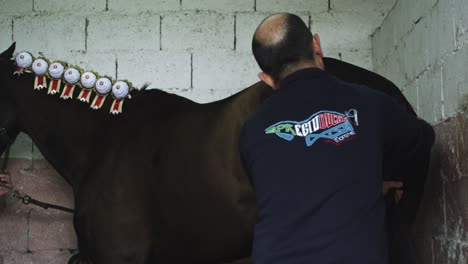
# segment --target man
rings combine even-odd
[[[429,152],[434,139],[432,127],[425,122],[409,115],[389,97],[366,87],[349,84],[338,80],[324,71],[323,55],[318,34],[313,36],[300,18],[291,14],[275,14],[265,19],[256,30],[252,45],[254,55],[262,71],[258,76],[277,92],[267,99],[242,127],[240,139],[241,158],[254,186],[258,211],[258,221],[255,227],[253,251],[253,259],[256,264],[293,263],[360,263],[388,263],[387,249],[384,222],[385,207],[382,190],[384,160],[391,159],[398,173],[398,165],[407,162],[411,156]],[[397,182],[394,187],[402,187]]]

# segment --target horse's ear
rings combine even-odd
[[[6,50],[2,53],[0,55],[1,58],[6,59],[11,59],[15,50],[16,42],[12,42],[14,43]]]

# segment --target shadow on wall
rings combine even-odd
[[[413,235],[419,257],[422,264],[451,264],[468,263],[468,112],[464,111],[435,125],[436,139],[432,152],[431,164],[423,198],[413,230]],[[468,110],[468,96],[464,96],[460,109]]]

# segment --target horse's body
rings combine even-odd
[[[229,98],[209,104],[198,104],[184,98],[157,90],[133,91],[131,100],[126,101],[124,113],[119,116],[112,116],[103,110],[94,111],[78,100],[64,100],[33,90],[34,77],[31,73],[13,78],[14,65],[9,59],[13,51],[11,48],[0,56],[0,80],[8,87],[0,87],[2,94],[9,97],[0,101],[14,109],[13,118],[9,108],[0,121],[0,125],[17,124],[8,131],[15,137],[20,130],[28,134],[54,168],[72,185],[75,199],[75,213],[74,224],[78,238],[79,254],[72,262],[116,263],[223,263],[246,257],[250,254],[253,226],[255,222],[255,208],[254,195],[248,178],[243,171],[238,152],[238,134],[244,120],[273,92],[261,82]],[[352,79],[352,71],[360,68],[328,60],[329,70],[342,79]],[[386,92],[392,91],[400,102],[412,110],[397,88],[388,83],[380,87]],[[370,83],[378,76],[361,69],[356,74],[368,74],[361,78],[362,83]],[[111,104],[109,99],[104,108],[108,109]]]

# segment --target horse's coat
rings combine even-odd
[[[77,100],[65,101],[44,92],[33,90],[34,77],[31,73],[13,77],[14,63],[9,60],[14,50],[13,46],[0,56],[0,125],[5,125],[9,129],[10,137],[15,138],[21,130],[29,135],[50,163],[73,187],[76,211],[74,221],[79,247],[79,255],[70,261],[74,263],[89,261],[97,263],[225,263],[249,256],[255,219],[254,195],[249,181],[242,168],[238,151],[238,133],[244,121],[272,91],[262,83],[258,83],[237,94],[223,100],[207,104],[198,104],[184,98],[157,90],[133,91],[131,100],[127,100],[125,112],[120,116],[115,117],[103,112],[96,112]],[[373,73],[332,59],[326,59],[325,63],[328,71],[345,80],[368,84],[392,95],[411,112],[411,106],[392,83]],[[106,108],[110,106],[110,102],[106,102]],[[1,153],[5,146],[0,146]]]

